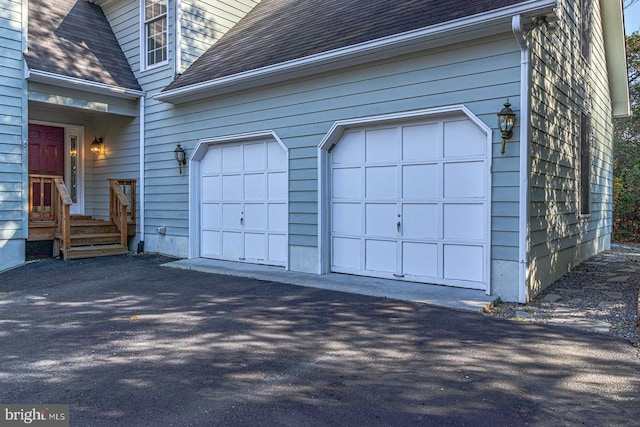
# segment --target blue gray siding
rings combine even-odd
[[[178,195],[188,193],[187,177],[178,175],[175,163],[169,153],[179,141],[190,152],[199,139],[258,131],[273,130],[288,147],[290,155],[289,219],[290,247],[292,253],[299,247],[316,248],[318,244],[317,146],[335,121],[442,106],[464,104],[491,127],[495,127],[495,113],[508,97],[517,109],[519,102],[520,81],[519,51],[512,34],[405,56],[316,76],[185,105],[150,107],[148,114],[148,139],[156,143],[148,147],[147,167],[150,184],[148,191],[157,193],[158,203],[148,205],[149,226],[166,225],[175,237],[184,238],[188,235],[188,206]],[[493,217],[493,259],[517,262],[518,246],[517,222],[518,212],[518,144],[517,137],[509,143],[506,155],[500,156],[500,141],[496,132],[494,136]],[[175,252],[176,256],[187,256],[186,252]],[[296,262],[293,258],[289,264],[295,269]],[[163,199],[164,192],[171,196]]]
[[[579,1],[567,0],[562,2],[562,20],[558,25],[558,34],[550,38],[538,32],[533,40],[532,59],[532,159],[531,192],[529,297],[535,294],[588,257],[609,248],[612,218],[612,114],[603,38],[599,1],[593,0],[591,58],[589,62],[581,55],[580,40],[580,16]],[[591,116],[591,180],[588,184],[591,192],[590,215],[580,215],[580,121],[582,110]],[[561,44],[554,37],[568,41]]]
[[[5,0],[0,2],[0,47],[0,107],[3,113],[0,121],[0,270],[22,263],[24,259],[25,240],[27,236],[26,198],[28,193],[26,184],[27,176],[26,151],[22,143],[26,138],[26,85],[22,77],[23,71],[23,63],[22,54],[25,42],[23,31],[24,19],[22,2],[18,0]]]

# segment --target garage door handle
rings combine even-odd
[[[397,223],[397,231],[400,232],[401,223],[399,220]]]

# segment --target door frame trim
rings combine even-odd
[[[249,142],[261,140],[272,140],[278,143],[285,153],[287,165],[286,170],[288,184],[289,180],[289,149],[273,130],[247,133],[200,139],[197,143],[189,158],[189,216],[189,251],[188,255],[189,259],[201,257],[201,220],[200,216],[201,192],[201,162],[208,150],[209,146],[224,144]],[[286,241],[287,251],[284,268],[289,271],[289,231],[287,228],[286,237]],[[287,191],[287,215],[289,210],[289,194]]]
[[[72,207],[76,206],[76,209],[71,212],[73,214],[83,215],[85,211],[85,187],[84,162],[85,158],[84,141],[84,126],[66,124],[62,123],[37,120],[29,120],[28,124],[49,126],[63,128],[64,130],[64,178],[65,184],[69,182],[70,176],[70,157],[69,152],[71,135],[75,135],[78,137],[77,154],[78,175],[77,194],[77,202]]]
[[[453,105],[441,107],[405,112],[336,121],[317,147],[318,167],[318,247],[320,259],[318,274],[327,274],[331,272],[331,247],[330,243],[331,235],[330,218],[331,214],[330,205],[331,193],[330,188],[330,166],[329,162],[330,152],[347,130],[354,128],[359,128],[376,125],[399,124],[413,121],[463,116],[474,123],[486,136],[486,166],[487,179],[485,191],[488,199],[486,209],[485,236],[487,249],[484,264],[484,280],[486,284],[485,294],[490,295],[491,261],[491,242],[492,168],[492,129],[481,120],[464,105]]]

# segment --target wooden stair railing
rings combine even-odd
[[[52,175],[29,174],[29,220],[42,222],[47,221],[56,221],[54,186],[55,188],[54,179],[63,177]]]
[[[126,248],[128,244],[128,224],[135,224],[136,217],[135,206],[135,197],[136,179],[109,179],[110,185],[110,219],[116,224],[121,236],[121,244]],[[127,192],[129,193],[131,200],[128,199]]]
[[[73,203],[61,176],[53,178],[52,197],[53,212],[55,212],[56,230],[56,234],[60,236],[59,243],[54,242],[54,256],[59,256],[60,250],[66,251],[70,248],[71,242],[71,224],[70,207]]]

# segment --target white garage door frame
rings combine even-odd
[[[356,128],[362,128],[395,124],[407,124],[427,120],[458,119],[462,118],[469,120],[478,127],[486,137],[486,143],[485,152],[486,156],[484,173],[486,178],[484,190],[487,198],[485,205],[485,224],[483,272],[483,279],[486,295],[490,294],[491,260],[491,200],[492,130],[464,105],[453,105],[444,107],[400,113],[345,120],[335,122],[318,147],[318,160],[319,180],[318,185],[319,223],[318,244],[320,256],[320,274],[326,274],[331,272],[331,175],[330,152],[348,130]],[[456,286],[455,281],[434,281],[433,283]]]
[[[201,178],[202,174],[202,161],[210,147],[223,145],[255,142],[264,141],[275,141],[284,151],[286,158],[287,192],[286,201],[287,220],[286,238],[286,257],[284,265],[285,269],[289,270],[289,242],[288,219],[289,194],[288,190],[289,174],[289,150],[273,130],[267,131],[248,133],[200,139],[190,156],[189,161],[189,258],[199,258],[202,256],[201,249],[201,234],[202,220],[201,216],[202,190]]]

